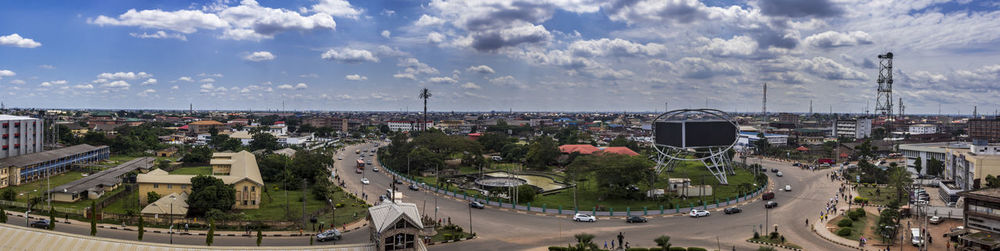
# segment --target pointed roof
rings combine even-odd
[[[581,154],[588,155],[600,150],[600,149],[594,146],[585,144],[572,144],[570,145],[565,145],[559,146],[560,152],[568,154],[574,152],[578,152]]]
[[[804,146],[799,146],[799,147],[795,149],[798,151],[809,151],[809,149]]]
[[[393,203],[389,202],[368,208],[373,228],[374,226],[377,232],[381,232],[393,226],[401,217],[421,229],[424,227],[421,222],[419,213],[415,204],[411,203]]]
[[[179,215],[186,215],[188,210],[188,204],[185,202],[188,197],[187,193],[182,192],[180,193],[172,193],[159,199],[143,208],[141,212],[143,214],[151,214],[166,215],[170,214]],[[171,204],[172,206],[172,212],[171,209]]]
[[[602,150],[598,153],[609,153],[626,155],[631,156],[636,156],[640,154],[632,150],[627,147],[607,147]]]

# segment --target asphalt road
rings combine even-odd
[[[694,218],[686,217],[652,218],[648,223],[628,224],[618,219],[600,219],[595,223],[578,223],[566,218],[523,214],[499,210],[494,207],[471,210],[472,222],[470,223],[470,210],[466,202],[444,197],[438,197],[423,190],[413,192],[400,184],[398,191],[403,192],[403,202],[415,203],[424,215],[434,216],[436,204],[438,218],[451,218],[452,222],[477,233],[480,238],[454,243],[430,246],[430,250],[543,250],[549,246],[575,243],[574,234],[583,232],[596,235],[595,242],[602,247],[605,240],[614,240],[620,231],[632,247],[655,247],[654,239],[661,235],[670,235],[673,246],[696,246],[714,248],[745,250],[755,250],[759,246],[745,242],[753,234],[753,228],[765,225],[765,217],[769,228],[777,224],[781,233],[790,241],[801,246],[806,250],[848,250],[827,242],[808,230],[805,224],[807,218],[811,221],[817,220],[828,199],[834,196],[837,186],[827,178],[831,170],[817,171],[802,170],[787,163],[765,160],[749,160],[750,164],[759,161],[766,169],[777,168],[783,172],[784,177],[776,177],[769,172],[775,187],[793,186],[791,192],[777,191],[775,200],[779,203],[779,207],[765,211],[761,200],[742,206],[743,212],[735,215],[727,215],[715,211],[710,217]],[[373,172],[369,165],[362,174],[355,173],[356,149],[372,149],[372,144],[348,146],[339,155],[344,159],[337,162],[338,175],[345,181],[346,190],[360,194],[362,190],[369,196],[368,200],[371,204],[388,189],[393,180],[384,172]],[[360,180],[364,177],[370,180],[371,184],[362,187]],[[375,159],[365,154],[364,159]]]

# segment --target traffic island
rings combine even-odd
[[[792,250],[800,251],[803,249],[799,246],[793,243],[786,241],[785,237],[777,232],[771,232],[769,235],[761,236],[755,233],[755,237],[747,240],[747,242],[764,245],[787,249]]]

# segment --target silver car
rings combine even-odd
[[[343,237],[339,231],[335,229],[331,229],[323,232],[316,235],[316,240],[320,242],[322,242],[332,240],[339,240]]]

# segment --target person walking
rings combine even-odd
[[[808,226],[809,224],[809,223],[808,219],[805,219],[805,225]]]
[[[608,247],[608,242],[606,241],[605,240],[603,248],[604,247],[606,250]]]

